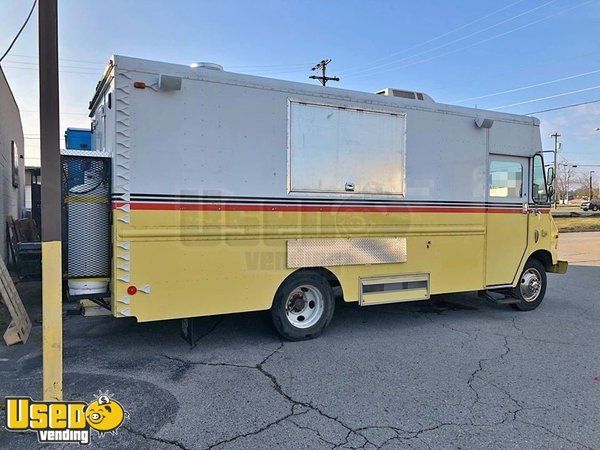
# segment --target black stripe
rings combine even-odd
[[[284,204],[319,205],[333,205],[342,206],[346,205],[369,206],[435,206],[458,207],[489,207],[493,208],[522,207],[521,203],[447,201],[390,200],[386,199],[350,199],[328,198],[268,197],[199,196],[195,195],[149,194],[132,194],[130,197],[131,201],[144,202],[164,202],[191,203],[212,203],[235,204],[271,204],[275,205]],[[113,199],[122,200],[121,195],[117,194],[113,194]]]
[[[435,203],[417,202],[413,201],[409,202],[388,202],[384,203],[378,202],[350,200],[344,201],[314,201],[310,200],[294,201],[283,200],[271,201],[253,200],[207,199],[175,199],[153,198],[141,198],[131,197],[131,201],[142,202],[163,202],[167,203],[171,202],[192,204],[196,203],[227,204],[266,204],[279,205],[283,204],[294,205],[320,205],[324,206],[333,205],[340,205],[338,206],[351,205],[392,206],[437,206],[460,207],[483,207],[487,204],[455,204]],[[496,206],[512,206],[509,204],[496,204]],[[514,205],[521,206],[519,203]]]
[[[282,201],[276,202],[272,201],[268,202],[260,201],[209,201],[185,199],[178,200],[152,199],[136,199],[134,198],[129,201],[139,203],[167,203],[190,204],[217,204],[248,205],[271,205],[275,206],[279,205],[316,206],[320,206],[324,207],[331,206],[337,206],[341,207],[348,206],[357,206],[388,207],[417,207],[478,208],[500,209],[507,208],[521,208],[522,204],[480,204],[476,205],[470,204],[465,205],[455,204],[449,204],[413,203],[396,203],[392,204],[388,203],[384,204],[379,203],[355,202],[293,202]],[[121,198],[113,198],[113,201],[120,201],[124,202],[125,200]]]
[[[208,196],[183,194],[179,195],[175,194],[146,194],[136,193],[131,195],[132,197],[141,198],[167,198],[212,199],[221,200],[225,199],[244,200],[254,200],[263,202],[271,200],[278,201],[313,201],[326,202],[330,203],[332,200],[331,198],[299,197],[255,197],[219,196]],[[350,199],[347,201],[362,201],[388,203],[422,202],[423,201],[411,200],[383,199],[366,199],[356,200]],[[447,204],[451,203],[456,204],[481,204],[485,202],[456,201],[427,201],[430,203],[434,203]]]

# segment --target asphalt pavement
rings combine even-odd
[[[520,312],[465,294],[436,297],[432,301],[361,308],[355,304],[339,304],[329,329],[318,339],[301,342],[282,342],[265,320],[264,314],[239,314],[200,320],[201,339],[193,349],[179,337],[179,321],[137,324],[133,320],[71,315],[65,316],[65,398],[90,402],[99,390],[110,390],[130,414],[117,435],[92,436],[92,447],[260,449],[381,448],[485,448],[489,449],[558,448],[600,448],[600,267],[573,266],[565,276],[550,275],[548,293],[540,308],[532,312]],[[29,395],[38,400],[41,396],[40,324],[35,313],[31,340],[25,345],[0,348],[0,395]],[[37,445],[35,435],[0,431],[0,448],[30,448]],[[22,295],[39,296],[39,284],[20,283]]]

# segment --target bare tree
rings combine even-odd
[[[590,187],[590,180],[589,173],[576,173],[573,178],[573,183],[575,187],[577,195],[583,198],[589,199]]]
[[[575,171],[571,164],[560,164],[557,169],[556,179],[557,199],[560,203],[567,203],[569,199],[569,194],[574,190],[576,186],[574,184]]]

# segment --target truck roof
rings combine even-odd
[[[263,89],[269,89],[301,94],[310,94],[320,96],[324,99],[330,98],[339,100],[358,101],[371,104],[452,113],[475,117],[484,116],[491,119],[539,126],[539,119],[531,116],[513,114],[434,102],[383,95],[334,87],[325,87],[313,84],[283,80],[220,70],[218,65],[208,63],[204,66],[193,67],[186,65],[155,61],[120,55],[113,55],[104,73],[104,78],[98,83],[94,97],[90,103],[91,117],[94,113],[96,104],[95,100],[103,86],[103,82],[110,74],[113,65],[119,70],[172,75],[188,79],[202,80],[236,85],[253,86]]]

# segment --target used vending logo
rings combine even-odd
[[[18,432],[28,431],[37,432],[39,443],[70,443],[89,444],[91,430],[95,430],[100,437],[107,433],[116,434],[117,430],[129,415],[118,401],[114,399],[112,394],[100,392],[93,401],[88,403],[82,402],[37,402],[28,397],[6,397],[6,430]]]

